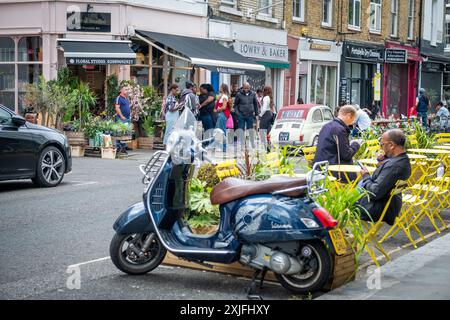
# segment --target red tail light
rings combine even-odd
[[[338,221],[334,219],[326,209],[322,208],[316,208],[312,210],[317,219],[322,223],[323,227],[328,229],[331,228],[332,228],[338,225]]]
[[[302,135],[299,136],[299,141],[302,142],[303,142],[303,140],[304,136]]]

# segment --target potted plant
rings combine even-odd
[[[190,215],[188,219],[189,224],[194,233],[202,234],[215,232],[218,227],[219,215],[219,210],[218,206],[214,206],[211,204],[210,197],[211,188],[207,188],[207,183],[197,178],[193,178],[190,183],[190,196],[189,203]]]

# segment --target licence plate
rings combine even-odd
[[[279,135],[279,141],[289,141],[289,132],[281,132]]]
[[[330,237],[336,252],[338,255],[342,255],[346,253],[347,253],[347,243],[345,239],[341,229],[332,229],[334,230],[329,230]]]

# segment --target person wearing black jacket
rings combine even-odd
[[[240,91],[236,95],[234,102],[234,108],[237,113],[238,117],[238,129],[239,127],[238,136],[239,142],[243,144],[243,139],[245,136],[245,130],[250,130],[250,139],[252,147],[255,147],[254,123],[258,114],[258,103],[256,94],[252,91],[249,83],[245,83]]]
[[[345,164],[353,164],[353,157],[359,149],[361,144],[356,141],[349,143],[349,138],[350,130],[349,126],[353,124],[356,118],[356,109],[352,106],[348,105],[340,108],[337,118],[323,126],[319,134],[317,148],[314,163],[325,161],[328,161],[330,165]]]
[[[371,177],[366,168],[361,171],[362,179],[358,185],[369,192],[369,200],[366,196],[359,201],[359,205],[363,207],[361,218],[368,221],[378,221],[390,197],[390,194],[399,180],[408,180],[411,174],[411,168],[410,161],[406,153],[406,137],[402,131],[398,129],[386,131],[382,136],[380,142],[384,155],[379,157],[379,166]],[[402,203],[402,196],[399,194],[394,196],[383,219],[383,221],[391,225],[395,224],[395,219],[401,211]]]

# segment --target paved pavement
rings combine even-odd
[[[387,263],[378,270],[374,269],[368,276],[353,282],[330,293],[321,296],[317,300],[405,300],[416,299],[421,300],[425,299],[442,300],[450,300],[450,233],[422,247],[388,263]]]
[[[114,267],[109,258],[109,244],[114,232],[112,226],[118,215],[130,205],[141,200],[143,188],[138,165],[148,160],[152,154],[148,151],[129,154],[125,160],[105,160],[93,158],[75,158],[73,162],[73,173],[66,176],[62,184],[56,188],[46,189],[37,189],[28,181],[0,182],[0,239],[2,246],[0,253],[0,299],[206,299],[245,299],[244,290],[249,283],[248,279],[234,277],[207,272],[164,266],[145,276],[133,277],[123,274]],[[288,299],[297,298],[277,284],[267,283],[262,293],[264,299]],[[393,251],[395,259],[411,251],[411,247],[402,247],[408,242],[400,236],[386,243],[387,251]],[[69,290],[66,285],[74,269],[68,266],[79,267],[81,274],[81,289]],[[430,240],[436,238],[431,228],[424,226],[424,231],[431,234]],[[362,262],[368,262],[368,256],[362,256]],[[446,213],[445,218],[450,224],[450,214]]]

